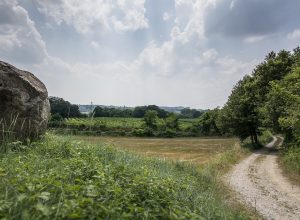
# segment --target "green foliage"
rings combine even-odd
[[[49,126],[52,127],[58,127],[62,126],[64,122],[64,118],[58,113],[54,113],[56,114],[51,114],[50,119],[48,123]]]
[[[79,110],[79,108],[77,105],[73,105],[69,102],[64,100],[64,99],[56,97],[50,97],[49,99],[51,110],[51,114],[59,114],[61,117],[66,118],[78,117],[82,117],[82,115]]]
[[[146,112],[149,110],[151,110],[156,111],[159,118],[166,118],[168,113],[164,110],[155,105],[150,105],[146,106],[138,106],[134,108],[133,113],[132,112],[133,117],[137,118],[141,118],[145,117]]]
[[[170,129],[175,130],[175,131],[179,129],[179,119],[178,115],[177,115],[174,113],[169,113],[168,117],[165,120],[166,128]]]
[[[300,176],[300,162],[299,164],[300,158],[300,150],[299,145],[297,146],[291,146],[284,151],[281,159],[283,163],[283,165],[291,174]]]
[[[280,128],[286,135],[287,141],[294,141],[300,144],[300,66],[294,68],[292,72],[286,75],[281,81],[275,82],[271,84],[270,99],[268,103],[268,107],[281,110],[277,115],[278,124]]]
[[[182,164],[178,162],[174,163],[137,156],[102,145],[96,146],[78,142],[73,142],[65,138],[47,136],[44,140],[38,141],[23,149],[11,151],[0,155],[0,219],[7,219],[246,219],[245,213],[227,206],[216,178],[216,172],[212,169],[200,172],[195,167]]]
[[[145,114],[144,119],[145,124],[148,128],[155,129],[157,128],[158,115],[157,111],[153,110],[147,110]]]
[[[215,110],[211,110],[207,111],[201,115],[198,121],[198,122],[194,125],[198,127],[200,133],[206,136],[209,135],[220,135],[220,131],[217,125],[217,120],[219,113],[220,110],[218,109],[213,109]]]
[[[199,117],[204,113],[195,109],[185,108],[181,110],[180,113],[180,117],[185,118],[197,118]]]
[[[99,106],[97,106],[94,110],[94,117],[126,117],[132,117],[133,110],[132,109],[124,108],[126,109],[116,108],[103,108]]]
[[[285,134],[285,142],[298,142],[300,134],[300,124],[299,120],[300,104],[300,83],[299,70],[300,50],[298,46],[293,53],[282,50],[277,54],[274,52],[269,53],[264,61],[255,68],[252,75],[244,77],[234,88],[218,118],[217,123],[223,132],[228,133],[228,132],[238,136],[242,141],[249,137],[254,145],[259,145],[257,137],[263,129],[270,129],[274,132]]]
[[[257,105],[257,97],[255,92],[255,87],[253,79],[249,76],[247,76],[235,86],[224,107],[220,116],[220,120],[223,124],[223,128],[224,127],[230,128],[230,130],[233,134],[238,136],[242,141],[250,136],[252,143],[258,144],[257,135],[260,121],[259,120]]]
[[[50,121],[53,122],[62,122],[63,120],[63,118],[60,114],[56,113],[52,115],[51,116]]]
[[[273,136],[271,132],[269,130],[265,130],[263,131],[262,131],[258,138],[259,139],[259,143],[262,143],[260,144],[265,145],[269,143],[273,140]]]
[[[56,133],[69,134],[92,135],[96,135],[131,136],[149,136],[166,137],[170,137],[170,134],[166,135],[166,128],[167,130],[166,122],[167,119],[157,119],[156,123],[158,128],[152,129],[147,128],[143,119],[137,118],[129,118],[107,117],[101,117],[99,118],[72,118],[64,119],[63,122],[55,123],[50,121],[49,125],[52,129],[54,128]],[[193,125],[197,122],[197,119],[178,119],[171,117],[176,120],[174,125],[174,121],[167,126],[177,127],[176,123],[178,123],[178,128],[168,128],[171,129],[175,136],[184,137],[197,136],[201,135],[198,128]]]

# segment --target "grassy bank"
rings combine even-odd
[[[177,162],[172,162],[139,156],[103,145],[94,145],[73,141],[68,138],[49,135],[44,139],[25,146],[16,142],[8,152],[0,154],[0,218],[11,219],[95,219],[99,218],[114,219],[214,219],[247,219],[247,213],[242,209],[228,206],[218,175],[226,169],[244,153],[240,148],[236,146],[220,156],[208,165],[201,168]]]
[[[300,186],[300,148],[297,146],[293,146],[295,147],[291,147],[284,149],[281,153],[280,158],[280,162],[281,166],[284,170],[286,174],[292,181]]]

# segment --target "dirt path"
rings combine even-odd
[[[265,149],[260,150],[254,153],[234,167],[232,171],[226,176],[226,180],[233,190],[237,192],[237,199],[254,208],[262,216],[267,219],[295,219],[300,220],[300,188],[290,183],[282,174],[277,162],[277,153],[274,147],[282,142],[281,137],[274,137],[272,142],[267,145]]]

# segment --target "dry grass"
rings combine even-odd
[[[196,164],[203,164],[207,162],[213,158],[217,155],[224,152],[234,145],[238,140],[234,138],[175,138],[171,139],[161,138],[145,138],[123,137],[104,137],[82,136],[76,136],[76,139],[79,140],[87,141],[91,143],[106,143],[111,144],[120,149],[125,149],[135,153],[153,157],[167,158],[168,159],[192,162]]]

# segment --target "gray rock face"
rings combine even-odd
[[[47,90],[44,84],[30,72],[20,70],[7,63],[0,61],[0,140],[8,136],[12,136],[20,139],[36,137],[45,133],[47,126],[50,109]]]

